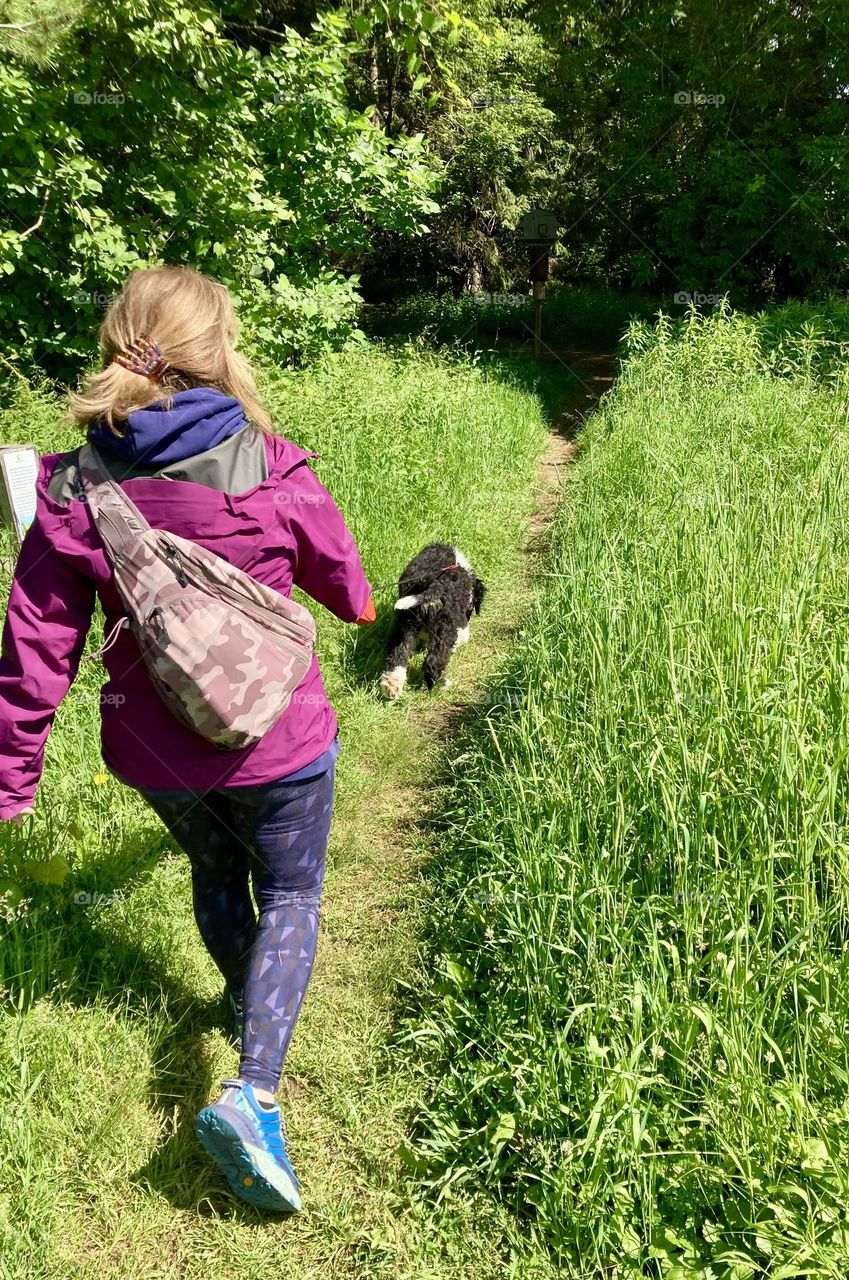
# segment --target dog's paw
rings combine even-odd
[[[405,687],[407,676],[406,667],[397,667],[389,671],[384,672],[379,681],[380,687],[387,699],[395,700],[400,697]]]
[[[458,629],[456,637],[452,649],[452,653],[469,642],[470,636],[470,628],[468,624]]]

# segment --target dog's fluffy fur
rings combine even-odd
[[[387,697],[394,700],[400,696],[406,683],[408,664],[421,638],[426,644],[426,654],[423,670],[425,684],[431,689],[444,674],[451,654],[469,639],[469,626],[472,613],[479,614],[486,589],[484,584],[474,573],[466,557],[455,547],[439,542],[427,546],[412,559],[401,574],[392,630],[389,639],[385,665],[380,684]]]

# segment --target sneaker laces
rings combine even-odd
[[[269,1148],[275,1156],[284,1158],[288,1161],[286,1145],[287,1141],[287,1135],[285,1123],[278,1104],[271,1110],[265,1110],[259,1107],[259,1120],[264,1138]]]
[[[235,1079],[223,1079],[221,1083],[222,1089],[233,1089],[241,1093],[250,1108],[251,1114],[257,1118],[264,1138],[276,1155],[281,1155],[288,1160],[286,1146],[288,1139],[286,1124],[279,1104],[276,1100],[272,1108],[265,1108],[253,1094],[256,1106],[251,1106],[244,1092],[245,1083],[236,1077]]]

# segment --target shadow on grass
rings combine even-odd
[[[400,343],[415,335],[418,340],[431,345],[450,345],[481,351],[508,341],[529,345],[533,342],[534,304],[525,281],[518,286],[523,297],[510,299],[504,295],[466,294],[456,298],[445,294],[419,293],[382,304],[366,304],[359,321],[370,337]],[[590,285],[568,285],[553,281],[548,287],[542,311],[542,340],[552,346],[575,346],[579,344],[610,349],[619,346],[632,318],[652,322],[659,309],[670,310],[671,299],[615,291]]]
[[[0,972],[5,1006],[18,1017],[42,999],[59,1006],[79,1008],[97,1004],[119,1007],[122,1017],[142,1024],[152,1060],[148,1087],[151,1109],[158,1116],[162,1135],[153,1157],[131,1177],[182,1209],[196,1209],[202,1201],[208,1212],[241,1212],[245,1208],[231,1197],[220,1174],[198,1144],[194,1131],[195,1114],[208,1100],[214,1079],[203,1037],[215,1029],[228,1031],[231,1017],[225,998],[199,999],[196,986],[186,979],[165,948],[146,940],[146,918],[141,922],[115,905],[121,896],[144,889],[164,856],[173,848],[173,839],[155,822],[144,824],[118,849],[107,847],[99,861],[86,860],[84,880],[77,873],[66,874],[61,884],[26,883],[26,910],[9,912],[0,932]]]
[[[599,399],[613,384],[616,360],[612,352],[566,348],[544,348],[542,358],[536,361],[531,352],[522,348],[511,350],[509,346],[500,351],[489,353],[484,366],[488,374],[537,396],[551,429],[571,440],[578,434],[586,416],[597,407]]]

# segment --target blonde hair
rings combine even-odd
[[[249,420],[265,433],[273,430],[270,416],[261,402],[249,362],[235,350],[238,326],[230,295],[223,285],[187,267],[164,266],[138,270],[131,274],[122,292],[110,302],[99,335],[104,368],[93,375],[80,393],[69,392],[71,415],[83,427],[100,420],[117,435],[122,435],[121,425],[133,411],[172,397],[177,391],[198,385],[212,388],[239,399]],[[145,334],[155,338],[169,367],[157,383],[114,362],[114,356]]]

